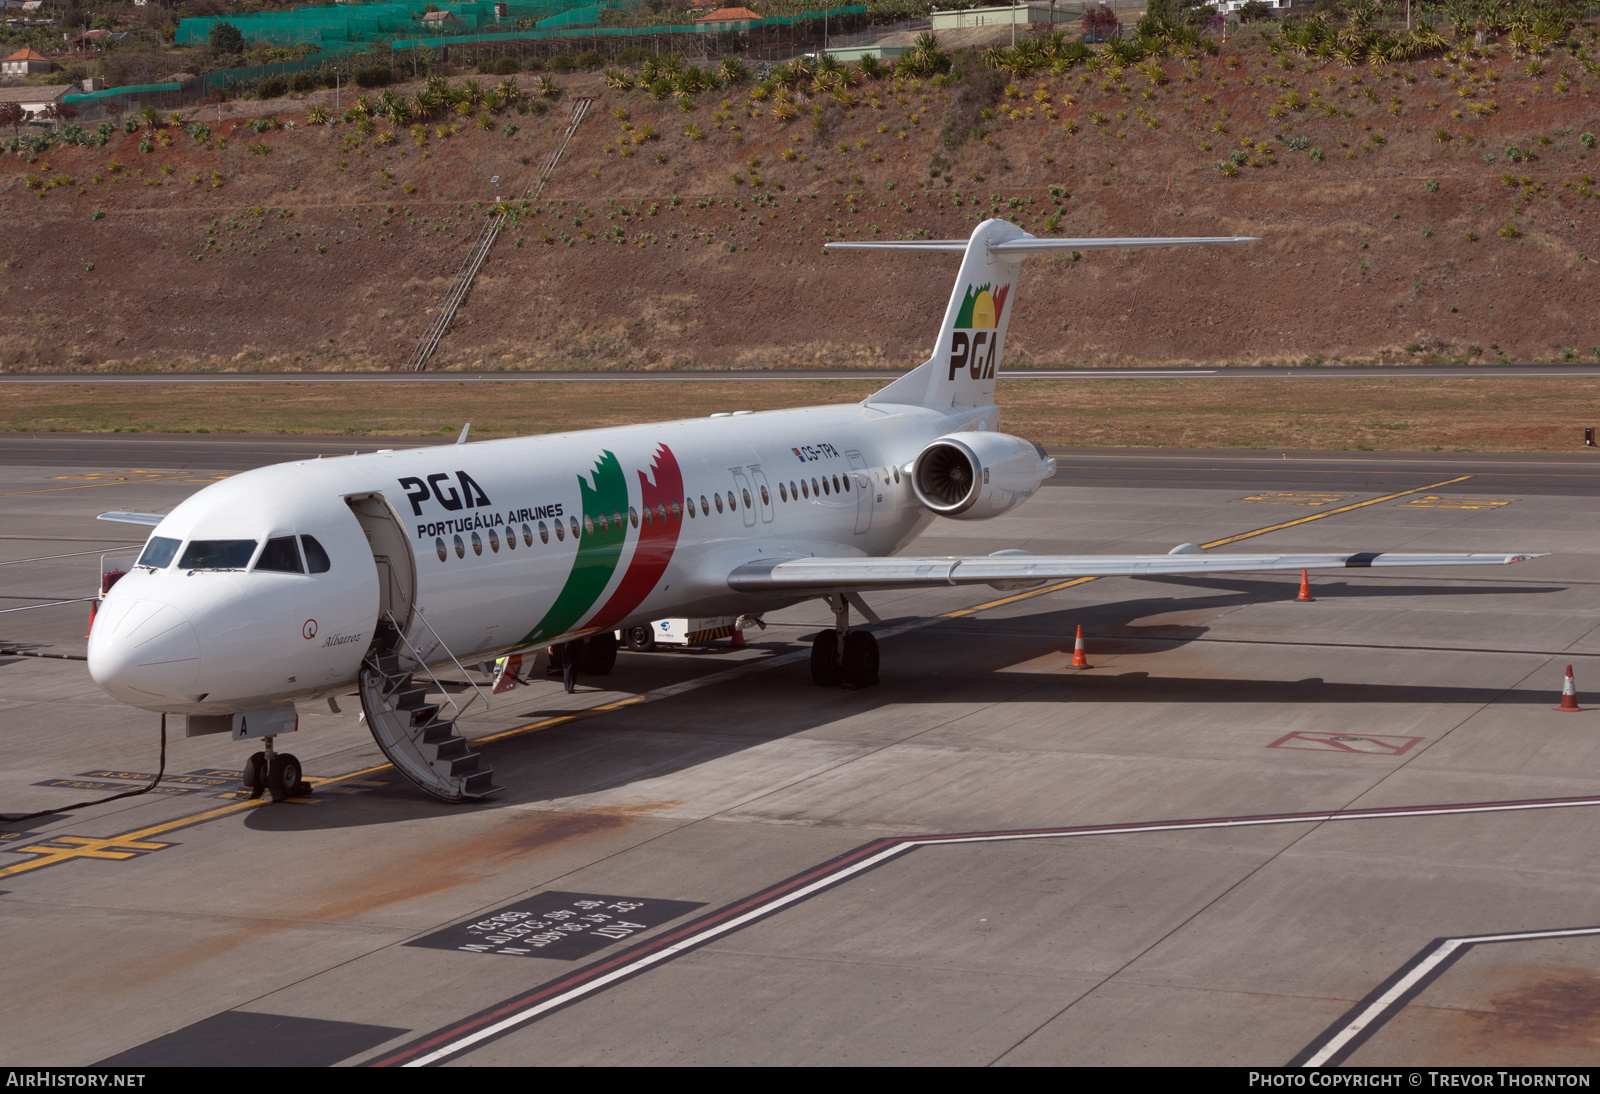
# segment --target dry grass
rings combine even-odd
[[[1478,379],[1383,379],[1027,381],[1000,385],[1004,429],[1050,445],[1073,445],[1402,450],[1545,451],[1577,447],[1600,393],[1600,380],[1486,378]],[[112,431],[393,435],[453,434],[471,420],[475,437],[522,435],[700,416],[719,411],[766,409],[857,401],[882,385],[870,381],[774,382],[753,383],[525,384],[432,384],[400,387],[260,385],[219,387],[184,385],[117,388],[49,385],[8,387],[0,415],[2,430],[90,432]]]

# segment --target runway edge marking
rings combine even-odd
[[[366,1062],[365,1066],[432,1066],[479,1047],[528,1024],[805,901],[922,847],[1098,836],[1453,815],[1600,806],[1600,796],[1431,805],[1034,829],[880,838],[679,926],[439,1029]],[[1511,940],[1496,934],[1479,940]]]

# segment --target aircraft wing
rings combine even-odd
[[[1011,588],[1081,577],[1131,576],[1309,569],[1509,564],[1541,556],[1527,553],[1384,553],[1209,555],[1187,543],[1164,556],[1050,556],[1019,553],[961,557],[811,557],[747,562],[736,567],[728,576],[727,585],[737,592],[827,592],[985,584]]]
[[[150,513],[123,511],[113,511],[97,515],[96,519],[111,522],[124,523],[149,526],[156,526],[164,519],[163,515]]]

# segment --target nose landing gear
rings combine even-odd
[[[300,762],[291,754],[277,754],[273,748],[273,736],[263,737],[264,751],[251,755],[246,762],[241,779],[241,789],[250,800],[260,799],[264,791],[270,793],[274,801],[281,801],[291,797],[300,797],[310,793],[311,787],[303,780]]]
[[[879,651],[875,636],[865,631],[850,631],[848,623],[849,603],[845,596],[836,594],[825,598],[835,614],[835,628],[819,632],[813,640],[810,662],[813,681],[817,686],[856,689],[870,687],[879,683]]]

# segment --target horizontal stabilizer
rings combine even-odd
[[[766,559],[741,565],[728,576],[727,585],[737,592],[825,592],[1047,581],[1085,577],[1140,576],[1308,569],[1509,564],[1541,556],[1525,553],[1373,553],[1254,555],[1215,555],[1189,552],[1154,556],[1063,556],[1013,555],[967,557],[801,558],[784,561]]]
[[[162,514],[122,511],[112,511],[105,513],[99,514],[96,519],[104,521],[150,526],[156,526],[165,518]]]
[[[1045,239],[1026,236],[1016,239],[988,244],[988,254],[1021,257],[1039,253],[1216,244],[1233,244],[1259,241],[1258,237],[1147,237],[1064,239]],[[826,243],[825,247],[835,249],[869,249],[964,253],[969,247],[970,240],[915,240],[911,241],[859,241]]]

